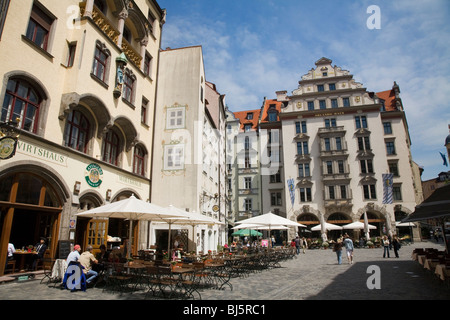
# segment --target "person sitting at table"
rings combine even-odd
[[[76,262],[78,261],[80,257],[80,253],[81,249],[80,245],[76,245],[75,244],[74,249],[68,256],[66,260],[66,264],[67,266],[71,263],[69,262]]]
[[[79,261],[80,263],[83,267],[83,273],[84,273],[86,277],[86,281],[87,285],[91,284],[96,277],[98,276],[98,272],[94,271],[92,268],[92,263],[96,264],[99,262],[98,261],[92,253],[93,247],[90,245],[88,245],[85,252],[83,252],[80,256]]]
[[[36,269],[37,261],[43,259],[46,249],[47,251],[47,246],[45,242],[47,238],[41,237],[39,243],[35,245],[34,249],[35,249],[36,254],[32,256],[32,263],[31,270],[35,270]]]
[[[9,261],[13,260],[14,258],[13,254],[15,253],[15,248],[13,244],[12,243],[8,243],[7,258],[6,264],[5,267],[5,271],[7,267]]]
[[[98,263],[93,266],[93,269],[98,272],[99,272],[105,269],[105,262],[106,264],[109,260],[110,253],[106,250],[106,247],[103,243],[100,247],[100,252],[96,254],[96,258],[98,262]]]

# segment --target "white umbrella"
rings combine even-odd
[[[365,229],[366,227],[366,225],[363,223],[358,221],[356,222],[355,222],[342,226],[344,230],[345,229]],[[373,225],[367,224],[367,226],[370,229],[377,229],[377,227]]]
[[[271,230],[278,230],[275,228],[282,226],[307,227],[306,226],[282,217],[271,212],[268,213],[236,222],[240,224],[246,223],[244,224],[255,224],[260,225],[267,226],[269,231],[269,237]]]
[[[268,213],[250,218],[243,220],[235,222],[239,224],[245,223],[248,224],[253,224],[269,226],[287,226],[306,227],[306,226],[272,213],[273,212],[268,212]]]
[[[260,225],[254,224],[239,224],[239,225],[232,228],[233,229],[249,229],[264,230],[268,230],[269,228],[269,226]],[[290,228],[286,226],[272,226],[272,230],[286,230]]]
[[[341,230],[344,229],[340,226],[332,224],[325,222],[324,222],[323,226],[327,231],[334,230]],[[321,231],[322,229],[322,223],[311,228],[311,231]]]
[[[169,212],[164,208],[154,204],[138,199],[133,195],[129,198],[108,204],[76,214],[76,216],[93,218],[97,217],[118,218],[133,220],[162,221],[168,221],[168,218],[180,217],[181,214],[173,212]],[[132,233],[132,225],[130,222],[130,238]],[[128,247],[128,256],[129,254],[129,246]]]
[[[214,219],[198,213],[194,212],[189,212],[178,208],[172,205],[166,208],[167,212],[171,214],[176,215],[177,214],[181,216],[175,217],[167,218],[165,222],[169,224],[168,250],[170,255],[171,251],[170,247],[171,239],[171,224],[182,225],[190,225],[194,228],[196,225],[205,224],[223,224],[223,223]]]

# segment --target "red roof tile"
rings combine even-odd
[[[388,111],[397,111],[398,109],[396,105],[395,97],[395,93],[393,89],[385,91],[376,93],[377,96],[385,101],[385,110]]]
[[[244,127],[247,123],[252,125],[252,130],[257,130],[260,113],[259,109],[256,110],[251,110],[236,112],[234,112],[234,116],[240,121],[240,127],[241,131],[244,131]],[[250,112],[251,113],[253,114],[253,118],[251,120],[246,118]]]

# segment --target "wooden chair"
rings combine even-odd
[[[7,260],[7,265],[5,271],[6,274],[6,271],[11,271],[11,273],[15,273],[16,260],[9,260],[8,262]],[[11,266],[11,267],[9,270],[8,267]]]

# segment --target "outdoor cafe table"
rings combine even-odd
[[[31,252],[20,250],[16,250],[13,254],[20,257],[19,262],[19,268],[20,272],[24,272],[25,266],[25,260],[27,256],[31,256],[37,254],[37,252]]]

